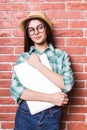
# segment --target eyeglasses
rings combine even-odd
[[[45,26],[43,24],[39,24],[36,28],[36,29],[35,28],[31,27],[28,28],[28,31],[29,35],[34,35],[35,33],[35,29],[36,31],[37,30],[38,33],[43,33],[45,30]]]

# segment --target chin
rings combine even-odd
[[[35,44],[39,45],[43,44],[43,42],[35,42]]]

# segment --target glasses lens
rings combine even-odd
[[[39,33],[43,33],[45,28],[44,29],[44,25],[38,25],[37,29]]]
[[[30,27],[28,30],[29,34],[32,35],[33,35],[35,31],[34,28]]]

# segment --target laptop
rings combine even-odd
[[[25,61],[25,62],[19,64],[14,66],[14,70],[19,80],[23,85],[24,86],[29,89],[39,92],[47,93],[49,94],[57,92],[61,92],[61,89],[54,84],[46,77],[39,71],[30,65]],[[49,108],[53,107],[55,105],[53,104],[48,102],[36,101],[26,101],[30,110],[30,111],[32,115],[40,112]],[[43,53],[40,57],[41,62],[50,69],[52,70],[51,66],[50,65],[49,61],[46,55],[44,54]]]

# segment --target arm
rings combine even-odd
[[[61,106],[68,103],[68,99],[67,94],[66,94],[62,92],[55,93],[49,94],[39,92],[33,91],[29,89],[26,89],[23,93],[20,98],[24,100],[31,101],[40,101],[49,102],[54,104],[58,106]]]
[[[60,106],[66,104],[67,104],[68,100],[67,95],[61,92],[62,93],[58,93],[48,94],[36,92],[29,89],[26,89],[26,86],[23,86],[19,81],[15,73],[13,72],[12,80],[11,84],[10,93],[11,91],[11,96],[17,100],[18,101],[20,101],[20,99],[23,100],[21,99],[26,100],[30,100],[45,101],[52,102],[54,104]],[[20,60],[17,62],[20,63],[20,61],[23,61],[23,57],[20,57]]]
[[[29,64],[38,70],[52,82],[57,86],[63,89],[64,88],[64,84],[62,75],[61,75],[57,73],[56,73],[48,68],[43,64],[41,63],[40,59],[37,55],[33,53],[29,59],[27,61]]]
[[[44,75],[52,82],[57,86],[61,88],[62,89],[64,89],[64,84],[62,75],[59,74],[51,70],[41,63],[40,63],[38,67],[38,70]]]
[[[61,106],[65,104],[67,104],[68,100],[68,99],[67,95],[63,93],[59,93],[47,94],[33,91],[29,89],[25,89],[27,88],[23,86],[19,81],[15,73],[14,74],[14,70],[13,73],[12,80],[10,90],[11,95],[16,101],[20,102],[21,100],[36,101],[34,100],[39,101],[41,101],[50,102],[56,105]]]
[[[63,79],[64,83],[64,90],[65,92],[69,92],[72,88],[74,84],[74,80],[73,73],[71,67],[71,65],[68,54],[66,52],[64,55],[63,61],[62,74]]]
[[[26,87],[21,84],[17,76],[14,71],[14,69],[12,70],[13,72],[12,73],[12,77],[10,87],[10,94],[12,98],[18,102],[20,102],[20,100],[21,102],[20,97],[26,88]],[[18,58],[18,59],[16,63],[19,64],[22,62],[24,62],[24,59],[22,55],[21,54]]]
[[[21,84],[14,71],[13,69],[11,84],[10,87],[10,91],[11,97],[17,101],[18,102],[22,101],[20,99],[20,97],[26,88],[27,87],[25,87]]]
[[[71,63],[70,63],[68,54],[66,52],[62,52],[61,55],[62,59],[61,57],[62,66],[61,64],[62,68],[61,73],[62,74],[56,73],[52,71],[44,65],[41,63],[40,59],[36,54],[32,54],[31,56],[27,61],[29,64],[37,69],[44,75],[52,82],[57,86],[64,90],[66,92],[70,91],[72,88],[74,83],[74,79],[73,74],[71,67]],[[56,59],[59,60],[61,59]]]

